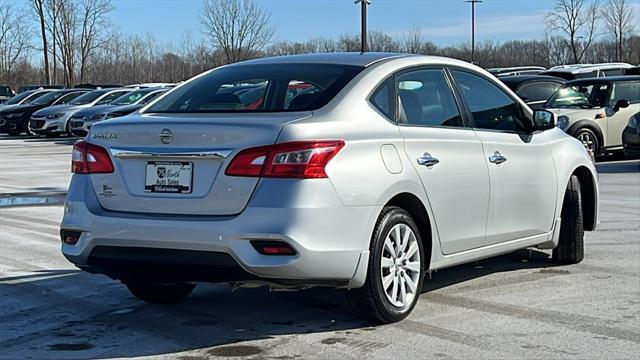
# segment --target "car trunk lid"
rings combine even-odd
[[[308,112],[290,113],[234,114],[193,114],[141,115],[101,122],[94,125],[89,136],[90,142],[108,148],[115,170],[112,174],[91,174],[93,188],[102,207],[109,210],[142,213],[196,215],[232,215],[241,212],[246,205],[259,179],[254,177],[233,177],[225,175],[224,171],[229,162],[238,151],[248,147],[273,144],[284,124],[310,116]]]

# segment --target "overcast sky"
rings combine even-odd
[[[369,29],[384,32],[396,38],[413,26],[422,27],[424,38],[440,45],[446,45],[470,41],[470,5],[461,0],[371,0],[372,4],[369,8]],[[342,34],[359,32],[359,6],[354,5],[354,0],[256,0],[258,4],[268,11],[277,30],[277,40],[303,41],[315,37],[336,37]],[[190,30],[196,39],[202,38],[199,20],[203,0],[112,0],[115,8],[110,17],[114,25],[125,33],[153,33],[158,40],[178,42],[184,30]],[[544,17],[553,7],[553,0],[484,0],[477,8],[477,41],[492,40],[498,41],[542,38],[545,32]],[[640,0],[630,0],[636,10],[640,9]]]

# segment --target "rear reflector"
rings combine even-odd
[[[225,174],[229,176],[287,178],[327,178],[325,168],[328,163],[344,146],[344,140],[318,140],[316,141],[307,141],[291,142],[251,148],[240,151],[227,167]]]
[[[296,253],[294,249],[289,245],[285,242],[277,241],[253,240],[255,241],[251,241],[252,246],[262,255],[295,255]]]
[[[77,243],[81,235],[81,231],[68,230],[64,230],[64,229],[60,231],[61,237],[62,242],[68,244],[73,245]]]
[[[105,148],[83,141],[79,141],[74,145],[72,155],[72,172],[78,174],[108,173],[112,173],[114,170],[109,154]]]

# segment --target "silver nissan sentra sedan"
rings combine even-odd
[[[580,142],[556,127],[554,114],[543,110],[533,112],[513,92],[480,67],[448,58],[384,53],[332,53],[266,58],[220,67],[191,79],[152,102],[136,114],[97,123],[85,139],[73,146],[72,178],[61,226],[63,256],[80,268],[121,280],[137,298],[154,303],[172,303],[186,298],[198,282],[228,282],[236,286],[262,284],[293,289],[319,285],[345,289],[354,311],[363,318],[382,323],[398,321],[409,315],[422,291],[424,273],[529,247],[553,250],[553,260],[564,265],[583,260],[583,234],[596,229],[599,197],[596,171],[592,159]]]

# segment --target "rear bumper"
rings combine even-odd
[[[340,202],[329,180],[300,181],[277,179],[262,179],[245,210],[234,216],[201,216],[153,215],[107,211],[100,206],[87,175],[74,175],[65,206],[65,214],[60,228],[81,231],[82,235],[76,245],[62,244],[62,251],[65,257],[80,268],[122,279],[129,274],[149,278],[150,273],[131,272],[130,268],[173,268],[169,273],[179,273],[182,281],[230,282],[243,280],[253,280],[302,285],[329,284],[333,286],[362,286],[368,258],[369,242],[376,219],[381,207],[346,207]],[[250,240],[273,240],[287,242],[297,253],[291,256],[260,255],[251,245]],[[177,254],[188,251],[202,255],[205,267],[199,270],[191,266],[201,260],[171,263],[171,255],[158,262],[148,261],[150,248],[169,254]],[[96,263],[97,253],[105,250],[124,254],[137,265],[132,267],[117,260]],[[238,265],[227,270],[220,269],[221,264],[227,267],[229,258]],[[169,275],[165,272],[157,272],[161,277]],[[308,194],[306,202],[301,194]]]

